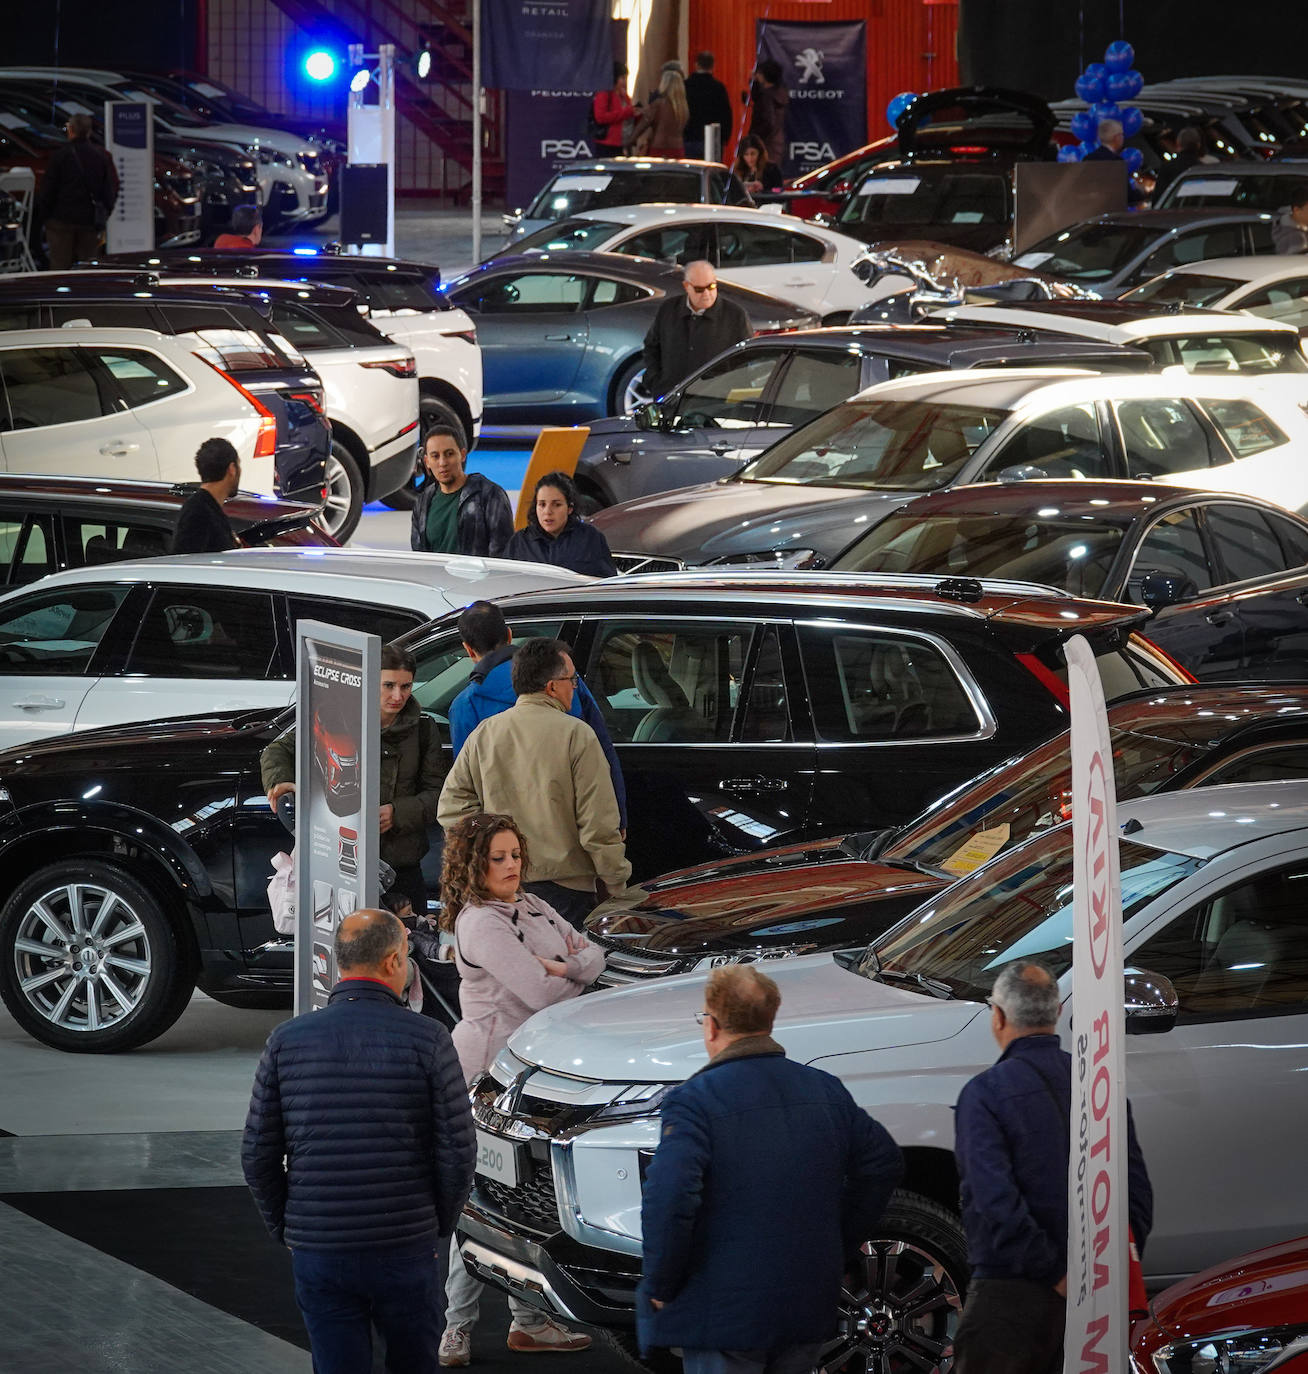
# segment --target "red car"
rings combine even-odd
[[[1149,1316],[1138,1322],[1131,1336],[1131,1363],[1134,1374],[1263,1374],[1308,1374],[1308,1237],[1303,1237],[1256,1251],[1200,1273],[1165,1290],[1150,1302]]]

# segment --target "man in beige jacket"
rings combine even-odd
[[[578,679],[568,646],[556,640],[530,639],[519,647],[512,662],[512,685],[518,699],[510,709],[483,721],[472,731],[447,777],[439,800],[438,819],[444,828],[466,815],[487,812],[511,815],[523,831],[529,847],[531,881],[523,884],[579,929],[597,900],[596,880],[610,893],[622,892],[631,874],[619,825],[619,810],[606,757],[592,728],[568,713]]]

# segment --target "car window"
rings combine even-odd
[[[130,589],[126,586],[107,587],[78,587],[24,596],[0,611],[0,673],[11,675],[49,674],[74,675],[85,673],[93,654]]]
[[[1285,566],[1291,568],[1299,567],[1308,564],[1308,530],[1296,522],[1275,514],[1269,514],[1267,518],[1273,530],[1281,543],[1285,558]]]
[[[414,650],[417,662],[413,695],[423,710],[433,715],[440,723],[448,725],[450,704],[467,685],[475,664],[464,651],[456,633],[448,637],[443,636]],[[510,621],[510,628],[515,643],[541,636],[556,638],[562,628],[558,619],[546,622],[528,621]]]
[[[756,423],[761,398],[785,350],[779,349],[759,349],[729,356],[716,362],[686,383],[676,404],[675,424],[682,427],[702,427],[728,429],[748,427]]]
[[[521,314],[542,313],[572,313],[581,310],[588,283],[587,278],[573,274],[525,273],[517,276],[497,278],[483,289],[477,308],[486,314],[507,313]]]
[[[309,351],[344,347],[348,346],[344,339],[315,316],[295,305],[282,301],[275,301],[272,306],[271,325],[297,349]]]
[[[355,289],[363,300],[374,310],[427,313],[439,310],[442,304],[432,280],[410,272],[360,272],[344,275],[332,284],[346,285]]]
[[[0,310],[0,331],[24,330],[41,327],[40,306],[4,305]]]
[[[195,352],[213,365],[230,373],[241,373],[282,367],[283,363],[272,351],[264,339],[252,331],[238,328],[214,327],[190,332],[196,344]]]
[[[1248,401],[1240,400],[1205,400],[1202,404],[1236,457],[1243,458],[1289,442],[1288,437],[1259,407]]]
[[[716,260],[713,224],[687,224],[672,224],[642,231],[622,241],[610,250],[623,255],[647,258],[672,263],[685,263],[699,259]]]
[[[23,585],[37,580],[55,570],[51,526],[54,516],[26,515],[0,522],[0,559],[7,582],[12,586]]]
[[[110,373],[125,406],[134,409],[165,398],[183,393],[188,389],[188,382],[162,360],[153,354],[138,350],[100,348],[89,350]]]
[[[652,293],[638,284],[607,278],[591,278],[591,289],[587,308],[620,305],[648,299]]]
[[[77,321],[89,321],[94,327],[159,329],[159,319],[151,302],[147,301],[56,301],[46,307],[50,325],[63,327]]]
[[[735,206],[753,204],[752,200],[742,181],[733,173],[729,174],[725,189],[725,197],[721,174],[714,173],[710,180],[710,191],[713,202]]]
[[[1216,333],[1207,335],[1180,337],[1173,339],[1180,361],[1187,371],[1196,374],[1273,374],[1308,371],[1308,364],[1299,348],[1299,341],[1295,336],[1270,334],[1261,335],[1237,333],[1227,334]]]
[[[739,737],[742,741],[751,743],[789,741],[792,737],[779,632],[774,626],[768,626],[763,631],[742,709],[742,722]]]
[[[126,520],[110,522],[81,520],[74,516],[66,516],[63,521],[71,565],[95,566],[131,558],[158,557],[168,552],[172,541],[172,528],[161,525],[136,524]]]
[[[691,622],[679,625],[606,624],[595,638],[586,680],[601,709],[614,741],[634,743],[728,742],[753,626]]]
[[[836,631],[820,627],[801,627],[802,656],[818,737],[835,742],[882,742],[980,735],[984,723],[953,665],[936,644],[898,635]]]
[[[1253,292],[1239,299],[1237,308],[1280,322],[1302,327],[1308,324],[1308,276],[1278,282],[1273,285]]]
[[[1112,477],[1114,473],[1102,443],[1094,404],[1086,403],[1063,408],[1039,417],[1022,426],[986,465],[985,476],[992,477],[1008,468],[1031,466],[1050,478],[1069,478]]]
[[[1285,571],[1286,565],[1281,547],[1264,514],[1256,508],[1229,503],[1214,503],[1204,507],[1204,516],[1210,538],[1215,544],[1217,555],[1226,572],[1226,580],[1237,581],[1268,576]]]
[[[1271,781],[1308,778],[1308,743],[1294,743],[1278,747],[1274,746],[1256,747],[1240,753],[1215,768],[1203,777],[1203,785]]]
[[[720,222],[718,226],[719,255],[718,266],[723,269],[789,264],[792,259],[791,235],[782,229],[763,225],[746,225]]]
[[[1002,224],[1009,218],[1006,172],[976,172],[922,168],[904,172],[880,173],[874,170],[859,183],[840,211],[838,223],[915,224]]]
[[[1187,595],[1193,595],[1214,585],[1218,579],[1214,578],[1192,508],[1166,514],[1153,526],[1143,540],[1137,553],[1128,584],[1128,595],[1135,604],[1144,604],[1139,590],[1142,577],[1151,574],[1158,574],[1180,579],[1188,585]]]
[[[816,262],[824,260],[828,246],[820,240],[802,233],[789,233],[792,262]]]
[[[303,619],[319,621],[364,633],[379,635],[384,643],[389,643],[424,623],[424,618],[419,615],[376,605],[327,599],[319,596],[307,597],[290,595],[287,599],[289,620],[293,634],[297,622]]]
[[[590,219],[572,219],[548,225],[514,241],[513,252],[533,250],[548,252],[595,249],[623,226],[616,222]]]
[[[34,429],[99,418],[113,412],[113,399],[103,393],[82,350],[69,347],[38,347],[0,351],[0,371],[8,401],[9,417],[0,416],[0,423],[14,430]]]
[[[1242,223],[1230,223],[1180,234],[1169,246],[1174,252],[1167,265],[1184,264],[1242,255],[1246,252]]]
[[[845,401],[859,389],[862,363],[861,354],[825,349],[810,351],[796,350],[792,355],[767,416],[769,425],[794,426],[805,424]]]
[[[1180,1024],[1283,1014],[1302,1014],[1308,1007],[1308,904],[1304,899],[1308,869],[1301,863],[1249,879],[1194,907],[1149,938],[1130,955],[1131,965],[1168,977],[1177,990]]]
[[[1151,399],[1122,402],[1115,407],[1127,460],[1127,476],[1134,478],[1152,478],[1209,466],[1212,460],[1207,436],[1196,415],[1185,401],[1180,399]]]
[[[272,594],[197,586],[175,586],[156,589],[126,663],[125,674],[155,677],[257,681],[267,679],[275,657],[276,637]]]

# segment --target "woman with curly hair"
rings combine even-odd
[[[579,995],[598,976],[604,965],[604,954],[540,898],[522,891],[521,880],[528,861],[526,840],[511,816],[479,813],[460,820],[446,830],[441,883],[441,927],[452,934],[460,984],[461,1018],[452,1036],[468,1084],[490,1065],[515,1029],[541,1008]],[[447,1285],[446,1327],[438,1354],[443,1368],[467,1366],[471,1357],[471,1335],[483,1286],[453,1253]],[[507,1343],[510,1350],[574,1352],[590,1347],[590,1338],[561,1328],[537,1310],[509,1297],[512,1318]]]

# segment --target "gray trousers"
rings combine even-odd
[[[470,1272],[461,1257],[457,1245],[451,1243],[446,1290],[445,1328],[470,1331],[477,1322],[479,1303],[485,1284]],[[508,1304],[513,1322],[521,1328],[529,1330],[541,1328],[547,1320],[545,1313],[508,1294]]]

